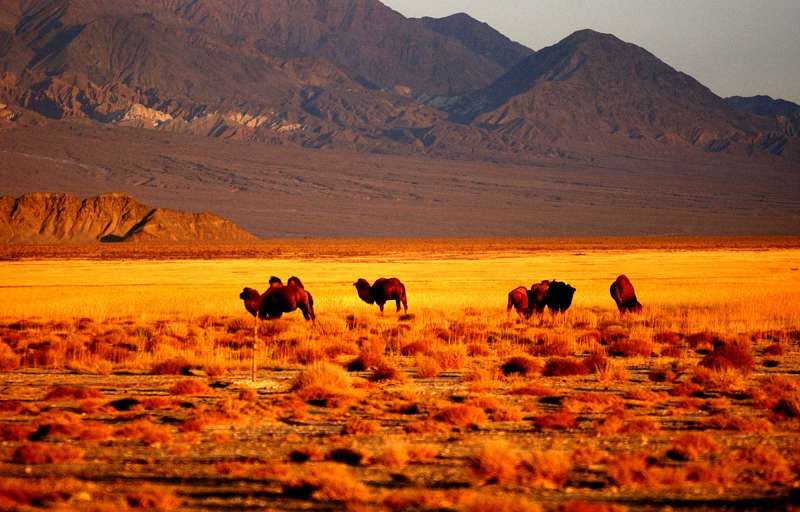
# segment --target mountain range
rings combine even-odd
[[[262,143],[462,159],[521,162],[544,158],[591,160],[597,153],[639,155],[724,154],[749,158],[775,158],[793,164],[800,159],[797,105],[764,98],[720,98],[696,80],[663,62],[646,50],[612,35],[582,30],[549,47],[535,52],[463,13],[443,18],[408,19],[376,0],[132,0],[120,2],[94,0],[8,0],[0,8],[0,127],[30,126],[79,119],[110,126],[125,126]]]

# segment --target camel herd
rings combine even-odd
[[[290,277],[285,286],[280,278],[274,276],[269,279],[269,287],[263,294],[252,288],[244,288],[240,295],[247,311],[257,319],[276,319],[287,313],[300,310],[306,320],[315,321],[314,302],[311,293],[306,290],[300,279],[294,276]],[[529,318],[535,313],[542,315],[546,307],[554,314],[562,313],[568,310],[571,305],[576,289],[567,283],[555,280],[544,280],[534,284],[528,289],[523,286],[517,287],[508,293],[507,311],[515,310],[522,317]],[[395,301],[397,313],[401,307],[407,313],[408,305],[405,285],[398,278],[378,278],[372,285],[365,279],[360,278],[353,284],[360,299],[369,304],[377,304],[382,314],[386,302]],[[621,314],[632,312],[639,313],[643,307],[638,301],[631,281],[624,275],[619,275],[611,285],[610,293]]]
[[[244,288],[240,294],[246,310],[255,318],[252,369],[252,376],[255,380],[256,343],[260,320],[278,319],[285,313],[300,310],[306,320],[315,321],[313,296],[305,288],[301,280],[295,276],[290,277],[285,285],[280,278],[273,276],[269,280],[269,288],[263,294],[252,288]],[[564,313],[571,305],[576,289],[567,283],[555,280],[544,280],[532,285],[530,289],[520,286],[508,292],[507,313],[513,309],[522,317],[529,319],[534,313],[542,315],[546,307],[554,314]],[[377,304],[382,314],[386,302],[395,301],[397,313],[403,306],[404,314],[409,310],[405,286],[398,278],[378,278],[372,285],[365,279],[360,278],[353,284],[360,299],[369,304]],[[632,284],[626,275],[621,275],[611,284],[610,293],[621,314],[629,312],[639,313],[643,307],[638,301]]]

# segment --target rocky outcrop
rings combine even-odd
[[[17,198],[6,196],[0,197],[0,242],[8,243],[71,242],[234,242],[254,240],[254,236],[227,220],[207,212],[193,213],[149,207],[140,203],[128,195],[111,193],[81,200],[73,195],[58,193],[30,193]]]

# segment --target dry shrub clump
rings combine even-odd
[[[343,368],[326,362],[313,364],[300,372],[293,382],[291,389],[303,400],[307,402],[316,402],[333,405],[342,399],[352,397],[354,393],[350,377]]]
[[[588,412],[594,413],[605,412],[612,410],[620,411],[624,410],[624,400],[616,395],[605,393],[582,392],[571,396],[564,400],[563,405],[564,410],[575,413]]]
[[[137,440],[149,446],[157,446],[167,444],[172,440],[171,432],[167,427],[153,423],[151,420],[141,419],[122,426],[114,432],[114,436],[132,440]]]
[[[196,379],[184,379],[174,384],[170,389],[170,393],[173,395],[207,395],[212,394],[212,391],[204,381]]]
[[[470,458],[469,463],[470,467],[476,476],[487,483],[503,484],[508,483],[518,483],[526,486],[556,489],[564,486],[572,469],[572,462],[566,453],[554,451],[538,452],[522,452],[501,441],[494,441],[483,444]]]
[[[0,340],[0,371],[9,371],[19,369],[21,362],[20,356],[15,353],[12,348]]]
[[[176,510],[181,506],[182,502],[172,491],[151,485],[144,485],[135,491],[126,495],[126,502],[130,507],[135,508],[149,510]]]
[[[1,478],[0,483],[0,510],[19,510],[19,507],[26,507],[22,509],[28,511],[27,507],[48,508],[53,508],[61,502],[67,501],[78,492],[82,486],[76,479],[38,480],[15,478]]]
[[[155,375],[180,375],[184,374],[190,370],[193,366],[184,358],[173,358],[161,362],[154,365],[151,370],[151,373]]]
[[[441,346],[433,350],[428,354],[445,370],[458,370],[464,367],[468,358],[467,353],[466,346],[462,344],[449,345]]]
[[[576,428],[579,423],[575,414],[566,410],[562,410],[540,416],[534,419],[534,424],[538,429],[547,430],[545,429],[558,430],[568,430]]]
[[[645,357],[649,357],[652,353],[653,349],[653,345],[652,341],[648,341],[631,339],[625,339],[616,341],[609,346],[608,353],[613,356],[630,357],[638,356]]]
[[[345,423],[341,431],[342,435],[370,435],[380,431],[380,423],[359,418],[353,418]]]
[[[532,358],[524,356],[516,356],[511,358],[502,365],[501,369],[504,375],[518,374],[527,376],[537,374],[542,370],[541,364],[536,360]]]
[[[595,430],[599,435],[606,436],[620,435],[643,434],[648,435],[657,434],[662,430],[657,420],[647,417],[637,417],[627,413],[622,414],[618,413],[613,413],[600,420],[595,426]]]
[[[394,381],[403,382],[407,380],[406,373],[387,362],[383,362],[376,368],[370,376],[370,381],[376,382],[389,381]]]
[[[592,372],[583,361],[573,358],[567,358],[556,357],[548,359],[542,372],[542,375],[549,377],[583,375],[587,375]]]
[[[703,432],[690,432],[679,436],[673,440],[671,447],[667,450],[667,456],[675,460],[688,461],[693,461],[706,454],[717,454],[720,450],[720,445],[713,437]]]
[[[408,446],[402,442],[395,442],[386,444],[375,459],[377,463],[388,467],[397,468],[405,466],[410,461],[410,456],[408,450]]]
[[[45,395],[44,399],[52,401],[61,400],[77,400],[102,398],[103,394],[99,391],[81,386],[68,386],[58,386],[53,388]]]
[[[705,425],[707,428],[731,431],[735,431],[753,433],[768,433],[774,430],[773,424],[768,420],[764,418],[752,417],[745,417],[737,415],[723,414],[716,414],[711,416],[706,420]]]
[[[475,406],[465,404],[461,404],[448,407],[435,415],[435,419],[442,422],[462,427],[479,426],[485,424],[488,420],[486,415],[483,409]]]
[[[344,466],[337,464],[327,463],[314,466],[301,473],[286,478],[283,483],[283,491],[285,495],[301,499],[313,499],[319,501],[327,501],[357,503],[364,503],[369,497],[369,491],[363,483],[355,478],[353,474]]]
[[[417,354],[416,359],[416,375],[420,378],[435,378],[443,371],[437,360],[429,356]]]
[[[735,369],[747,374],[754,368],[755,362],[750,341],[738,340],[733,342],[725,343],[719,345],[714,349],[712,353],[705,357],[700,363],[704,367],[717,370],[730,369]]]
[[[61,444],[43,443],[27,443],[18,447],[14,452],[12,458],[13,462],[21,464],[55,464],[75,462],[83,460],[85,452],[81,448],[74,446]]]

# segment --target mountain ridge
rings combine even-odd
[[[16,197],[0,196],[0,243],[43,242],[226,242],[255,240],[254,236],[227,220],[207,212],[193,213],[150,207],[140,203],[129,195],[118,193],[109,193],[81,200],[71,194],[59,193],[35,192]]]

